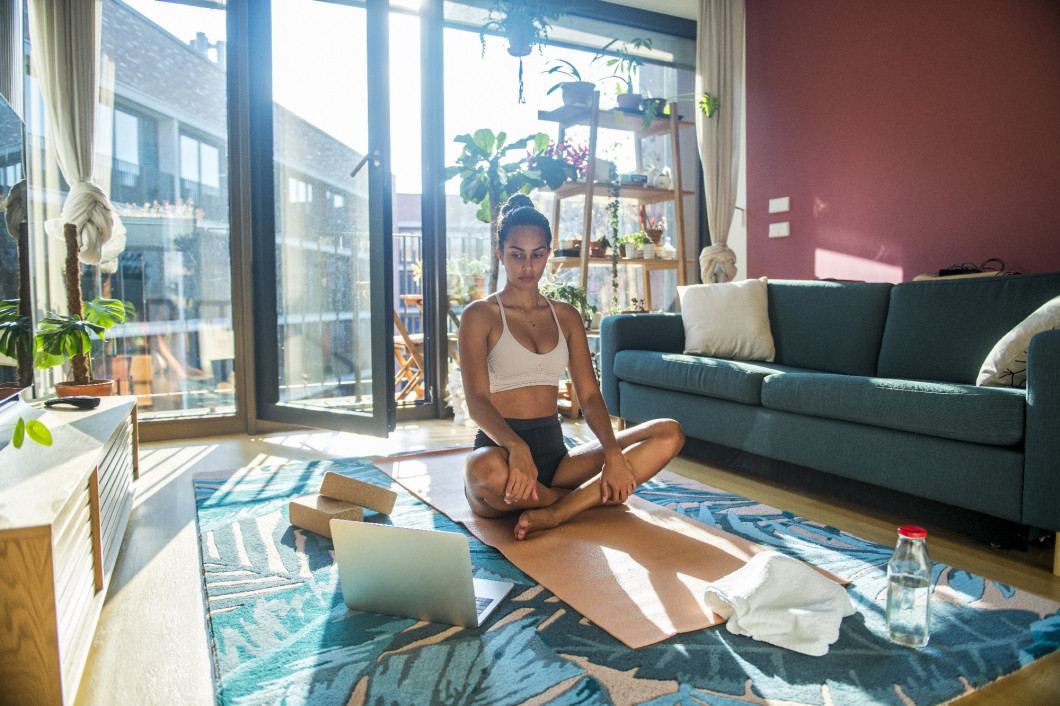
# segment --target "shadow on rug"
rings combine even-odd
[[[348,610],[342,601],[330,540],[289,526],[285,504],[293,497],[315,491],[328,469],[400,492],[392,516],[366,515],[366,520],[465,533],[464,529],[422,502],[363,459],[343,459],[239,470],[228,476],[199,476],[194,480],[208,632],[219,704],[291,703],[332,704],[387,703],[416,704],[603,704],[744,703],[767,699],[796,704],[934,704],[957,698],[1056,650],[1060,643],[1058,603],[936,563],[931,642],[919,651],[890,644],[884,636],[885,565],[892,549],[669,473],[643,486],[636,494],[710,525],[778,550],[852,580],[847,590],[858,612],[843,621],[840,637],[825,657],[813,658],[730,633],[722,626],[684,634],[633,651],[585,619],[527,577],[497,551],[470,537],[475,576],[516,581],[517,587],[483,628],[469,629]]]

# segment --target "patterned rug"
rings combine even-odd
[[[669,473],[641,487],[636,494],[700,521],[799,558],[851,580],[847,591],[858,612],[843,622],[840,638],[825,657],[813,658],[730,633],[722,626],[679,635],[634,651],[581,617],[492,549],[470,538],[475,576],[514,581],[518,585],[483,628],[469,629],[347,610],[341,599],[330,540],[289,526],[286,513],[287,500],[316,490],[325,471],[333,471],[400,491],[392,516],[366,515],[366,520],[458,532],[464,529],[420,501],[372,466],[370,459],[345,459],[243,469],[226,476],[199,476],[194,480],[207,623],[219,704],[675,704],[735,704],[770,700],[793,704],[936,704],[967,694],[1060,648],[1060,604],[936,563],[931,642],[919,651],[890,644],[884,636],[885,566],[892,549]]]

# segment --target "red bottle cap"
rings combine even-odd
[[[906,525],[898,527],[898,534],[901,536],[913,538],[923,538],[927,536],[927,531],[919,526]]]

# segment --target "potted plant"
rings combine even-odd
[[[635,38],[618,49],[618,56],[607,61],[607,66],[613,69],[612,77],[619,79],[616,100],[619,108],[626,110],[639,110],[642,99],[641,94],[634,89],[634,80],[642,63],[641,59],[633,53],[633,50],[651,50],[651,39]],[[617,40],[613,40],[605,49]]]
[[[561,5],[555,0],[494,0],[488,12],[488,19],[479,33],[483,57],[485,53],[485,30],[494,31],[506,37],[508,41],[508,54],[520,58],[519,77],[519,102],[524,103],[522,72],[522,57],[529,55],[535,45],[543,44],[551,27],[550,22],[562,16]]]
[[[66,243],[65,276],[68,313],[64,315],[52,314],[39,322],[34,341],[34,365],[41,369],[61,365],[69,359],[71,379],[54,385],[58,396],[81,395],[101,396],[114,394],[114,380],[96,380],[92,378],[91,355],[92,336],[104,341],[105,331],[112,326],[125,320],[126,308],[122,301],[97,297],[90,302],[81,302],[80,270],[78,232],[76,225],[67,223],[62,230]]]
[[[577,67],[570,61],[563,59],[556,59],[554,64],[544,73],[568,77],[560,80],[547,90],[546,95],[550,95],[558,89],[561,93],[562,105],[573,105],[588,106],[592,104],[595,86],[593,82],[585,80]]]
[[[0,363],[17,366],[18,381],[14,383],[5,383],[0,386],[0,400],[32,385],[32,326],[30,316],[22,314],[20,298],[0,301]]]
[[[655,118],[666,115],[666,106],[671,102],[695,97],[695,94],[689,93],[674,96],[669,98],[653,98],[645,99],[644,107],[643,127],[647,128]],[[696,103],[700,110],[709,120],[720,106],[720,99],[708,92],[704,92],[696,98]]]
[[[480,129],[473,134],[458,135],[454,141],[465,145],[455,164],[446,169],[445,180],[460,177],[460,195],[465,203],[476,203],[479,207],[475,217],[479,220],[491,224],[491,259],[488,282],[488,292],[495,292],[499,273],[499,263],[496,256],[497,242],[497,224],[500,208],[515,193],[529,193],[543,184],[556,189],[563,181],[548,183],[542,172],[531,169],[528,164],[529,157],[525,156],[502,162],[512,150],[524,150],[531,141],[534,145],[533,154],[540,153],[548,144],[550,138],[542,132],[508,143],[506,132],[493,133],[490,129]]]
[[[540,172],[543,180],[550,185],[555,184],[560,185],[568,179],[573,181],[584,177],[587,172],[588,160],[588,147],[574,145],[568,142],[562,141],[555,143],[550,141],[544,149],[538,152],[529,154],[527,164],[530,169]]]
[[[646,245],[654,245],[646,232],[638,231],[639,232],[630,233],[619,237],[619,242],[622,246],[624,255],[628,260],[636,257],[639,249]]]
[[[124,302],[98,297],[88,302],[81,302],[78,313],[65,315],[53,314],[41,320],[34,338],[34,364],[41,369],[58,366],[69,360],[72,379],[54,384],[58,396],[79,395],[106,396],[114,393],[114,380],[106,379],[102,380],[94,379],[91,356],[92,337],[104,340],[107,329],[126,320],[126,309]]]
[[[22,180],[13,186],[3,203],[5,222],[9,234],[15,238],[18,264],[18,298],[0,302],[0,356],[12,360],[17,367],[17,382],[0,390],[0,399],[33,385],[32,334],[28,229],[25,217],[26,209],[26,181]]]
[[[540,289],[541,293],[550,298],[566,302],[570,304],[577,310],[583,321],[586,329],[589,330],[598,307],[588,304],[587,295],[584,288],[576,284],[559,282],[555,280],[550,280],[542,283]]]

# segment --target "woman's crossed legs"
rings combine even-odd
[[[556,526],[589,508],[604,504],[600,478],[605,456],[603,448],[597,440],[573,448],[557,467],[551,487],[537,482],[537,499],[529,498],[509,503],[504,499],[508,478],[508,451],[499,447],[482,447],[470,452],[465,465],[465,493],[473,512],[484,517],[498,517],[515,513],[521,513],[515,528],[516,539],[524,539],[530,532]],[[653,477],[681,450],[685,437],[676,420],[660,419],[643,423],[616,433],[616,439],[632,469],[637,487]]]

